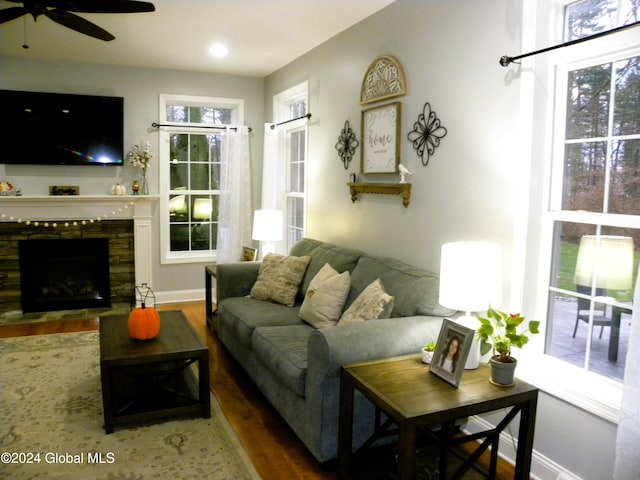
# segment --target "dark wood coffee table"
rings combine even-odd
[[[208,349],[180,311],[160,312],[161,324],[160,334],[154,339],[143,341],[132,339],[129,335],[126,315],[105,316],[100,318],[100,361],[105,429],[106,433],[113,433],[115,425],[155,421],[178,416],[200,415],[205,418],[210,417],[209,362]],[[198,366],[197,379],[190,366],[197,362]]]

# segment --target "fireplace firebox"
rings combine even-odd
[[[87,308],[111,307],[109,264],[109,240],[105,238],[79,238],[77,239],[43,239],[21,240],[19,244],[19,258],[21,282],[21,305],[23,313]]]

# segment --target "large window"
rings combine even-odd
[[[218,210],[220,186],[221,130],[211,127],[237,124],[241,122],[242,102],[236,100],[209,98],[161,95],[161,115],[163,125],[160,137],[161,191],[162,234],[161,239],[164,263],[199,261],[212,258],[217,246]]]
[[[275,118],[278,123],[285,122],[279,127],[283,130],[284,150],[284,156],[281,160],[286,163],[286,180],[284,208],[284,251],[288,251],[294,243],[303,237],[305,232],[306,165],[307,139],[307,122],[304,116],[308,113],[307,96],[307,84],[305,83],[286,91],[276,96],[274,103]]]
[[[640,46],[616,50],[614,37],[605,43],[593,43],[582,58],[574,52],[570,61],[557,65],[556,80],[554,142],[549,206],[545,219],[552,246],[545,353],[561,361],[618,382],[623,382],[630,324],[631,304],[640,253]],[[639,2],[586,0],[566,6],[565,39],[571,40],[638,20]]]

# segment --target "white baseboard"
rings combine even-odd
[[[161,292],[155,292],[157,304],[188,302],[199,301],[204,301],[205,297],[205,289],[196,289],[194,290],[188,290]],[[215,297],[215,291],[214,293],[214,299]]]
[[[536,480],[581,480],[581,479],[547,457],[541,454],[534,449],[532,456],[531,473],[530,478]],[[514,447],[514,441],[512,437],[507,431],[503,431],[500,435],[500,441],[499,456],[503,459],[511,464],[515,464],[516,452]],[[480,417],[474,416],[469,419],[467,424],[464,429],[466,433],[475,433],[495,428],[494,426]],[[517,448],[517,438],[515,438],[515,445]]]

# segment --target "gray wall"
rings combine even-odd
[[[508,272],[514,211],[505,199],[517,192],[517,184],[506,182],[519,161],[510,153],[517,126],[519,92],[517,88],[505,88],[505,71],[498,66],[497,58],[505,52],[518,49],[518,35],[509,33],[518,27],[510,23],[506,2],[399,1],[322,45],[266,79],[265,112],[269,119],[272,95],[305,79],[310,83],[309,109],[312,114],[309,131],[308,235],[376,253],[387,253],[426,268],[439,271],[440,247],[445,242],[469,239],[496,241],[503,245]],[[345,171],[334,147],[345,120],[349,120],[360,140],[361,110],[378,104],[360,106],[359,99],[363,75],[372,61],[381,54],[393,54],[402,63],[407,78],[408,95],[394,99],[402,102],[401,162],[413,172],[411,205],[405,209],[398,197],[365,195],[353,205],[346,185],[349,171],[359,171],[360,147],[349,170]],[[422,111],[425,102],[429,102],[449,132],[425,168],[406,136]],[[395,175],[367,175],[367,181],[398,181]]]
[[[262,156],[264,114],[263,109],[263,80],[256,78],[165,70],[143,69],[99,65],[36,61],[27,61],[0,55],[0,88],[7,89],[115,96],[122,96],[125,100],[124,136],[125,152],[135,144],[150,140],[155,157],[149,171],[151,194],[158,194],[158,133],[150,124],[158,121],[158,102],[160,93],[240,98],[245,100],[245,123],[253,128],[251,138],[252,168],[258,171]],[[90,195],[106,195],[114,183],[120,182],[129,187],[140,171],[133,167],[24,166],[0,164],[0,179],[6,179],[22,189],[23,195],[48,195],[48,185],[79,185],[81,194]],[[153,225],[156,240],[153,245],[153,289],[165,298],[181,299],[180,292],[192,295],[203,291],[203,264],[160,265],[158,206],[156,202]],[[255,175],[254,185],[260,184]]]
[[[308,236],[399,258],[422,267],[439,271],[441,244],[459,240],[486,240],[500,243],[503,250],[504,307],[521,304],[523,294],[519,279],[525,254],[534,266],[537,252],[517,243],[526,236],[528,214],[527,198],[531,167],[535,181],[540,181],[539,166],[529,164],[529,152],[522,152],[520,125],[520,75],[517,68],[501,68],[497,60],[503,55],[520,53],[522,1],[510,0],[398,0],[387,8],[337,36],[266,78],[265,90],[265,117],[270,119],[273,95],[302,81],[309,81],[311,118],[309,132]],[[349,170],[345,171],[334,147],[346,119],[357,132],[360,141],[361,111],[373,105],[359,105],[361,79],[371,62],[382,53],[396,56],[402,64],[407,78],[408,95],[387,101],[402,101],[402,162],[413,172],[411,205],[404,210],[399,197],[366,195],[352,205],[346,184],[349,171],[359,172],[359,147]],[[565,469],[582,478],[600,480],[612,476],[616,426],[550,395],[541,393],[538,409],[535,448],[539,454],[537,466],[540,477],[556,480],[557,472]],[[406,137],[426,101],[430,104],[449,132],[425,168]],[[397,175],[368,176],[367,181],[396,181]]]

